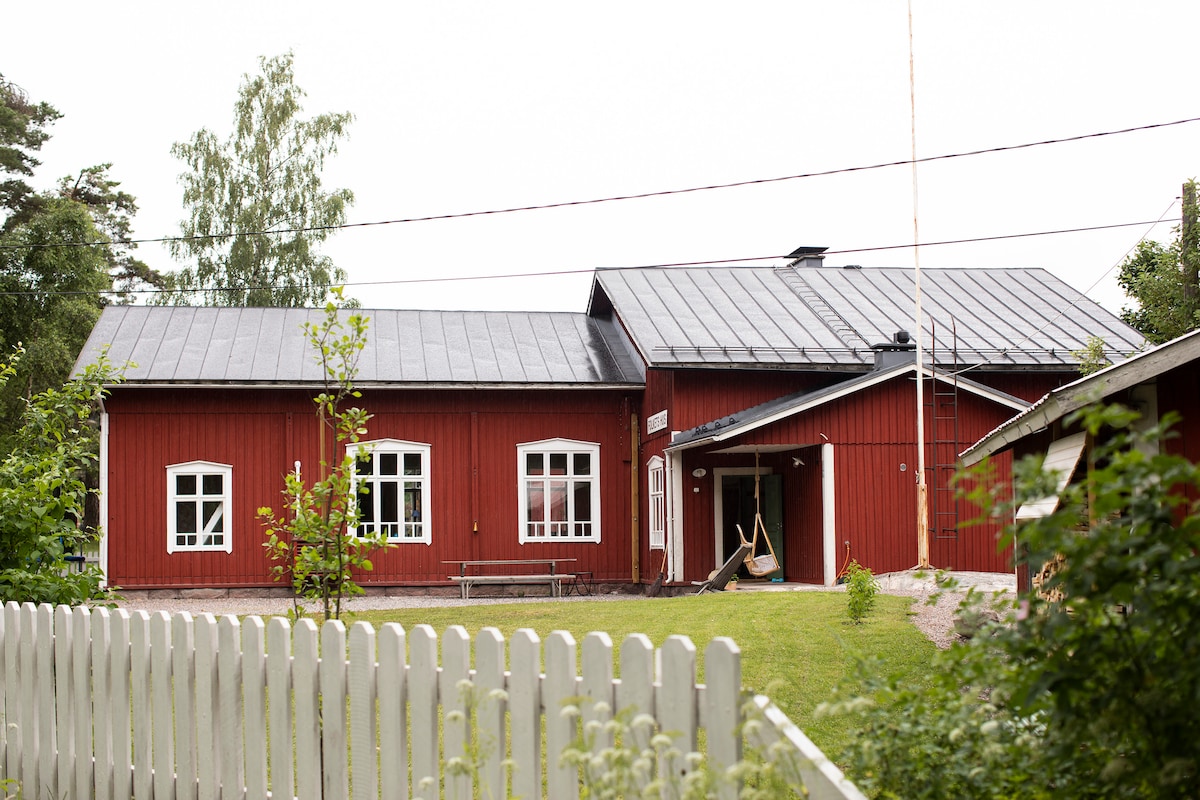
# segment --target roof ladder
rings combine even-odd
[[[870,347],[870,342],[833,308],[828,303],[805,279],[790,268],[776,268],[776,273],[801,301],[832,331],[852,350],[853,346],[846,340],[856,338]]]
[[[927,459],[927,471],[932,469],[929,482],[933,488],[930,503],[930,520],[935,540],[957,540],[962,503],[952,482],[958,463],[958,454],[966,444],[961,442],[958,411],[957,348],[956,326],[952,318],[951,379],[948,383],[933,377],[931,390],[925,394],[930,440],[925,446],[932,446],[932,458]],[[930,363],[933,368],[937,368],[937,331],[935,320],[932,324]]]

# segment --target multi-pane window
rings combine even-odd
[[[431,543],[429,511],[429,479],[430,445],[393,440],[379,440],[348,447],[349,452],[359,454],[355,473],[356,500],[360,520],[356,530],[357,536],[384,535],[391,541]]]
[[[518,446],[520,541],[579,541],[596,542],[600,541],[599,476],[599,444],[556,439]]]
[[[654,456],[647,463],[647,474],[649,510],[649,545],[651,549],[663,549],[665,545],[665,481],[664,460],[659,456]]]
[[[187,551],[217,551],[232,552],[232,534],[229,524],[231,498],[232,466],[199,461],[167,466],[168,501],[167,506],[168,552]]]

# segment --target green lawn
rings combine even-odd
[[[730,636],[742,650],[744,686],[767,695],[824,751],[835,758],[852,733],[842,719],[812,719],[813,708],[829,698],[830,689],[853,670],[855,656],[876,656],[883,659],[889,672],[910,673],[921,669],[936,648],[908,621],[911,599],[883,595],[865,624],[855,626],[848,621],[845,594],[818,592],[756,592],[742,591],[682,597],[584,603],[547,602],[424,609],[401,609],[346,615],[346,624],[365,619],[377,628],[385,622],[397,622],[407,630],[419,624],[429,624],[440,634],[451,625],[463,625],[473,637],[481,627],[497,627],[507,638],[518,628],[531,628],[543,639],[554,630],[567,630],[580,642],[589,631],[606,631],[617,646],[630,633],[645,633],[657,647],[671,634],[687,635],[698,648],[702,672],[703,649],[713,637]]]

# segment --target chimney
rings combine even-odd
[[[915,363],[915,344],[911,340],[908,331],[898,331],[893,337],[892,341],[872,345],[875,355],[874,367],[876,370],[885,369],[902,364]]]
[[[823,263],[824,257],[823,253],[829,248],[825,247],[818,247],[800,246],[787,256],[791,261],[786,265],[789,267],[821,267]]]

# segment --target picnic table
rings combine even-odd
[[[477,585],[525,585],[548,584],[551,597],[562,597],[562,581],[572,581],[577,578],[573,572],[560,572],[557,565],[575,562],[576,558],[544,558],[539,559],[457,560],[444,561],[441,563],[459,566],[458,574],[447,576],[459,585],[461,599],[469,599],[471,587]],[[544,567],[545,571],[534,573],[514,568]],[[498,568],[506,572],[495,572]]]

